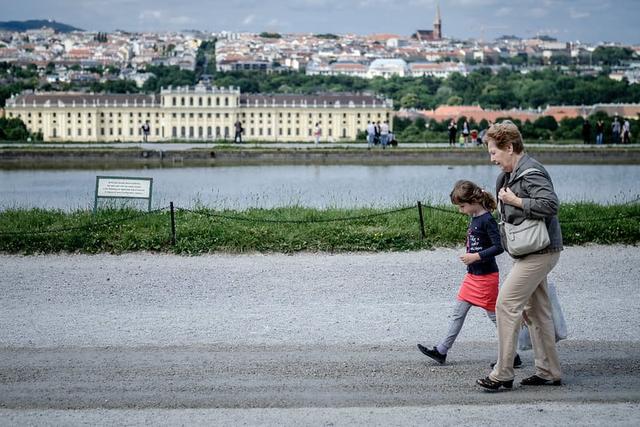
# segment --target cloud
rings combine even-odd
[[[242,24],[246,26],[249,25],[250,25],[253,23],[255,19],[255,15],[251,14],[247,16],[242,20]]]
[[[153,20],[157,21],[161,20],[163,15],[162,11],[156,10],[144,10],[139,13],[139,20],[144,21]]]
[[[537,18],[542,18],[547,16],[548,14],[548,10],[543,8],[535,8],[529,9],[528,13],[530,17]]]
[[[587,18],[591,16],[591,13],[585,10],[578,10],[573,7],[569,9],[569,14],[571,19],[580,19]]]
[[[496,10],[495,15],[497,17],[504,17],[510,15],[512,11],[512,8],[508,7],[503,7]]]
[[[389,0],[359,0],[358,4],[362,7],[373,7],[388,4],[391,2]]]
[[[451,4],[458,7],[481,7],[494,6],[499,0],[451,0]]]
[[[328,6],[334,1],[332,0],[302,0],[302,2],[304,6],[313,7],[321,7],[323,8]]]
[[[148,22],[157,22],[166,23],[174,25],[180,25],[191,24],[196,22],[192,17],[186,16],[175,15],[166,11],[158,10],[144,10],[139,13],[138,17],[139,21]]]
[[[168,22],[172,24],[179,25],[191,24],[196,22],[197,21],[192,18],[187,16],[176,16],[168,19]]]

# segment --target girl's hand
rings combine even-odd
[[[498,197],[503,203],[521,208],[523,207],[522,199],[515,195],[512,190],[508,187],[504,187],[499,190]]]
[[[479,253],[466,253],[458,258],[466,265],[468,265],[478,261],[481,259]]]

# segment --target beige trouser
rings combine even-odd
[[[515,356],[518,336],[521,326],[524,312],[530,323],[529,328],[535,360],[536,375],[547,380],[554,380],[561,379],[560,363],[556,348],[555,333],[552,315],[552,310],[547,287],[547,276],[557,263],[561,252],[553,252],[542,254],[533,254],[516,260],[508,276],[500,289],[497,301],[496,308],[499,348],[497,363],[490,375],[491,380],[508,381],[514,378],[513,360]]]

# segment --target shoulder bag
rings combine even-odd
[[[500,226],[501,232],[501,236],[504,240],[503,246],[511,256],[522,256],[536,252],[545,248],[551,243],[545,221],[542,219],[525,219],[521,224],[516,225],[506,222],[503,210],[503,205],[500,208],[501,221]],[[531,172],[538,171],[534,168],[528,168],[515,178],[518,179]],[[501,201],[498,202],[502,205]]]

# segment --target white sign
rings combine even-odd
[[[147,178],[139,178],[141,179],[131,178],[98,177],[97,181],[97,197],[111,197],[134,198],[151,198],[151,179]]]

